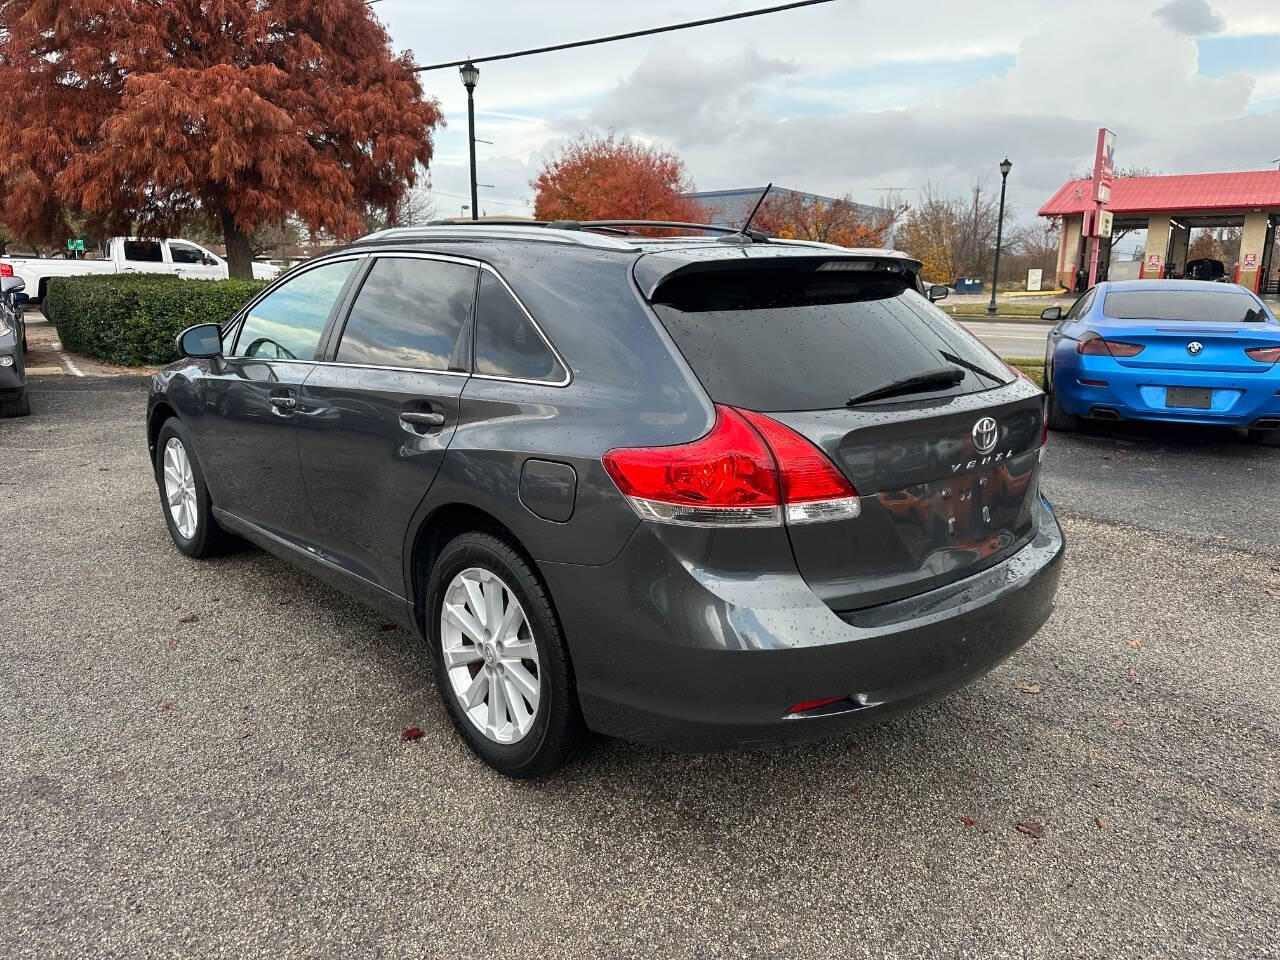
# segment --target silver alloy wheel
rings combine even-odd
[[[516,743],[526,736],[538,715],[541,673],[538,652],[527,618],[515,592],[495,573],[477,566],[460,571],[451,581],[445,593],[440,614],[440,638],[443,660],[450,687],[469,722],[489,740],[506,744]]]
[[[168,440],[164,451],[163,472],[167,508],[178,531],[186,539],[194,538],[197,526],[197,502],[194,473],[184,445],[179,438],[173,437]]]

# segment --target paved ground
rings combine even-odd
[[[1048,333],[1053,325],[1029,321],[977,321],[962,317],[956,319],[972,333],[987,344],[990,348],[1003,357],[1033,358],[1040,359],[1045,355]]]
[[[31,419],[0,422],[0,957],[59,957],[917,957],[1280,958],[1280,532],[1280,455],[1196,431],[1053,436],[1046,483],[1071,538],[1059,609],[1034,641],[998,671],[940,703],[841,741],[757,754],[689,757],[607,741],[553,782],[519,786],[488,773],[452,736],[411,638],[259,551],[191,562],[170,547],[145,458],[140,380],[37,379]],[[399,742],[411,724],[427,731],[419,742]],[[1018,831],[1016,823],[1041,824],[1041,839]]]

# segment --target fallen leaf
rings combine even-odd
[[[411,727],[405,729],[402,733],[400,738],[402,742],[407,741],[415,741],[424,737],[424,732],[419,728],[415,727]]]
[[[1108,461],[1112,458],[1110,456],[1106,455],[1105,455],[1101,458]]]
[[[251,735],[251,733],[247,732],[242,735],[238,738],[242,741],[249,738]]]
[[[976,820],[970,817],[963,815],[959,817],[961,823],[967,827],[971,827],[976,824]]]
[[[1128,676],[1132,679],[1136,679],[1137,675],[1136,669],[1132,665],[1128,669]]]
[[[851,741],[847,746],[847,752],[856,752],[861,750],[861,747],[859,743],[855,741]]]
[[[1113,722],[1113,726],[1116,728],[1120,728],[1127,725],[1127,720],[1122,717],[1120,718],[1116,718]]]
[[[851,790],[852,795],[857,796],[861,796],[861,789],[858,785],[854,785]]]
[[[283,597],[278,601],[279,605],[290,605],[293,601],[291,597]]]
[[[1044,832],[1044,826],[1036,822],[1020,822],[1016,824],[1016,829],[1020,832],[1033,838],[1038,839],[1043,838]]]
[[[1015,688],[1019,691],[1028,694],[1037,694],[1041,693],[1041,689],[1040,685],[1023,683],[1016,683]]]
[[[1142,649],[1142,643],[1141,639],[1136,637],[1131,639],[1127,642],[1129,647],[1133,649]]]
[[[188,624],[197,622],[199,618],[195,613],[189,614],[179,619],[177,623],[184,624]]]
[[[1271,596],[1275,598],[1280,598],[1280,591],[1272,588],[1266,588],[1266,593]]]
[[[179,644],[178,638],[175,636],[170,636],[167,641],[169,649],[176,649]]]
[[[1108,825],[1107,821],[1101,816],[1095,816],[1095,821],[1099,830],[1106,830]]]
[[[173,701],[167,701],[161,704],[161,710],[167,711],[171,709],[175,705]]]

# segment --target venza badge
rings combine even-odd
[[[985,454],[993,450],[998,441],[999,435],[997,422],[992,417],[985,417],[976,422],[972,430],[972,435],[975,447],[978,453]]]

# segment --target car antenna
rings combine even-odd
[[[773,183],[769,181],[750,213],[737,233],[717,238],[722,242],[738,243],[747,242],[765,242],[767,239],[766,235],[758,231],[750,232],[749,227],[773,187]]]

